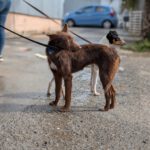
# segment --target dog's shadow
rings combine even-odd
[[[45,113],[60,112],[60,110],[61,106],[54,107],[49,105],[50,102],[54,100],[53,96],[51,97],[47,97],[45,93],[28,92],[26,93],[12,93],[1,95],[0,96],[0,111],[1,113],[14,112],[18,112],[35,113]],[[90,112],[103,111],[103,109],[99,109],[98,107],[90,106],[71,106],[71,108],[69,112]],[[7,101],[5,100],[6,98],[7,100]],[[59,100],[62,101],[64,100]],[[24,102],[27,101],[29,102]],[[11,101],[13,102],[10,102]]]
[[[22,104],[18,104],[10,103],[8,104],[0,104],[0,113],[5,113],[18,112],[33,113],[46,113],[61,112],[60,110],[61,106],[53,107],[48,104],[49,103],[40,105],[38,104],[28,105]],[[98,107],[94,107],[90,106],[92,107],[82,106],[72,106],[69,112],[71,113],[72,112],[96,112],[103,111],[103,109],[99,109]]]
[[[38,100],[40,98],[44,98],[45,97],[45,93],[43,92],[44,93],[40,92],[19,92],[17,93],[9,93],[8,95],[8,93],[0,95],[0,99],[11,99],[9,100],[15,99],[19,101],[23,101],[27,99],[36,100]]]

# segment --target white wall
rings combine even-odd
[[[44,12],[51,17],[56,18],[62,18],[63,12],[63,6],[64,0],[25,0],[28,2],[32,4]],[[25,3],[24,4],[23,0],[13,0],[12,3],[13,1],[10,12],[15,12],[29,15],[38,16],[43,16],[40,14]]]
[[[113,7],[118,14],[121,13],[121,8],[122,0],[101,0],[101,5],[108,5]]]

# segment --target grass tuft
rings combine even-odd
[[[123,48],[126,49],[138,52],[150,52],[150,40],[146,39],[144,40],[143,40],[130,44],[124,46]]]

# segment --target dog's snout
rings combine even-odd
[[[125,45],[126,45],[126,43],[123,39],[122,41],[122,46]]]

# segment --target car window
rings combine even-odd
[[[93,12],[93,7],[89,6],[91,7],[86,7],[81,10],[85,13]]]
[[[106,8],[102,7],[96,7],[95,11],[98,12],[105,12],[106,10]]]

